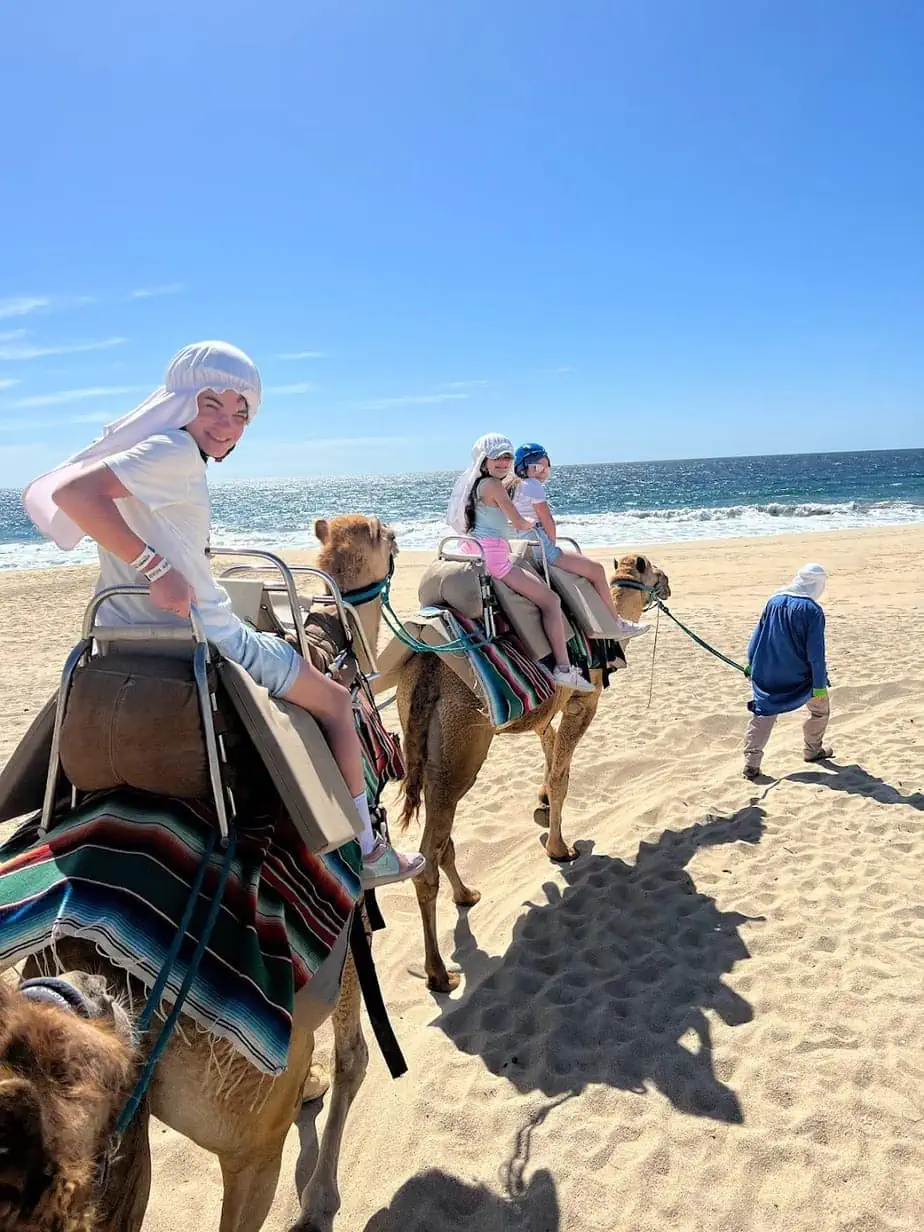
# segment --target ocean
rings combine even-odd
[[[731,538],[924,522],[924,449],[632,463],[606,463],[555,467],[547,491],[561,534],[573,536],[581,544],[627,547],[674,540]],[[433,550],[446,530],[443,516],[456,472],[229,481],[213,483],[213,543],[240,546],[315,547],[312,528],[315,518],[349,512],[375,513],[395,527],[402,548]],[[94,549],[86,542],[67,554],[40,538],[22,511],[20,491],[0,489],[0,569],[42,568],[93,559]]]

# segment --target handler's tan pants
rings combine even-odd
[[[813,697],[805,705],[809,713],[803,725],[804,749],[804,757],[816,756],[822,751],[823,739],[830,717],[829,697]],[[778,715],[752,715],[745,734],[744,747],[745,765],[750,768],[759,769],[763,755]]]

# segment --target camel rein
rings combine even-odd
[[[393,608],[390,599],[390,588],[395,566],[394,556],[392,556],[389,571],[385,577],[362,588],[342,592],[342,598],[356,608],[370,602],[377,598],[381,599],[383,620],[397,639],[416,653],[446,654],[466,652],[480,645],[486,645],[485,640],[475,635],[464,634],[446,643],[436,646],[425,643],[415,638],[408,632],[400,618]]]
[[[727,656],[698,635],[676,616],[670,610],[661,598],[656,594],[656,588],[647,586],[632,579],[617,579],[613,583],[616,587],[641,591],[649,595],[649,600],[645,607],[654,606],[672,621],[695,643],[715,657],[748,678],[750,673],[744,666]]]

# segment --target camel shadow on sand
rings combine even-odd
[[[765,812],[753,804],[729,818],[713,818],[678,832],[665,831],[656,844],[641,843],[633,865],[583,847],[581,859],[563,871],[567,887],[546,883],[547,902],[532,906],[517,923],[511,944],[502,957],[491,957],[479,949],[465,911],[459,916],[454,957],[466,975],[467,994],[447,1007],[436,1023],[462,1051],[481,1056],[488,1069],[525,1092],[539,1090],[550,1096],[577,1094],[589,1084],[600,1083],[641,1094],[651,1084],[683,1112],[732,1123],[744,1120],[737,1096],[714,1073],[708,1008],[732,1027],[752,1020],[750,1004],[721,979],[750,954],[739,932],[740,925],[764,918],[720,911],[713,899],[699,891],[685,867],[699,849],[713,845],[760,842]]]
[[[409,1179],[397,1192],[387,1207],[377,1212],[365,1225],[364,1232],[504,1232],[560,1232],[560,1215],[555,1183],[550,1173],[544,1169],[537,1170],[523,1188],[513,1196],[498,1196],[485,1186],[469,1183],[437,1169],[431,1169]]]

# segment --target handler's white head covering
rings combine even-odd
[[[803,566],[797,573],[790,584],[774,593],[799,597],[805,597],[818,601],[825,589],[827,578],[826,570],[820,564],[810,563]]]
[[[198,415],[196,395],[206,389],[222,392],[233,390],[246,398],[250,420],[255,415],[261,400],[261,381],[256,367],[246,354],[224,341],[206,341],[187,346],[174,356],[167,368],[164,384],[132,411],[105,427],[101,437],[86,448],[35,480],[26,488],[23,499],[25,510],[37,528],[64,549],[74,548],[85,533],[54,504],[54,493],[88,466],[131,448],[154,435],[186,426]]]
[[[513,457],[514,449],[511,441],[500,433],[488,433],[481,437],[472,448],[472,466],[460,474],[454,486],[447,513],[447,523],[459,536],[470,533],[465,524],[465,509],[472,489],[481,476],[482,463],[487,459],[492,459],[508,453]]]

